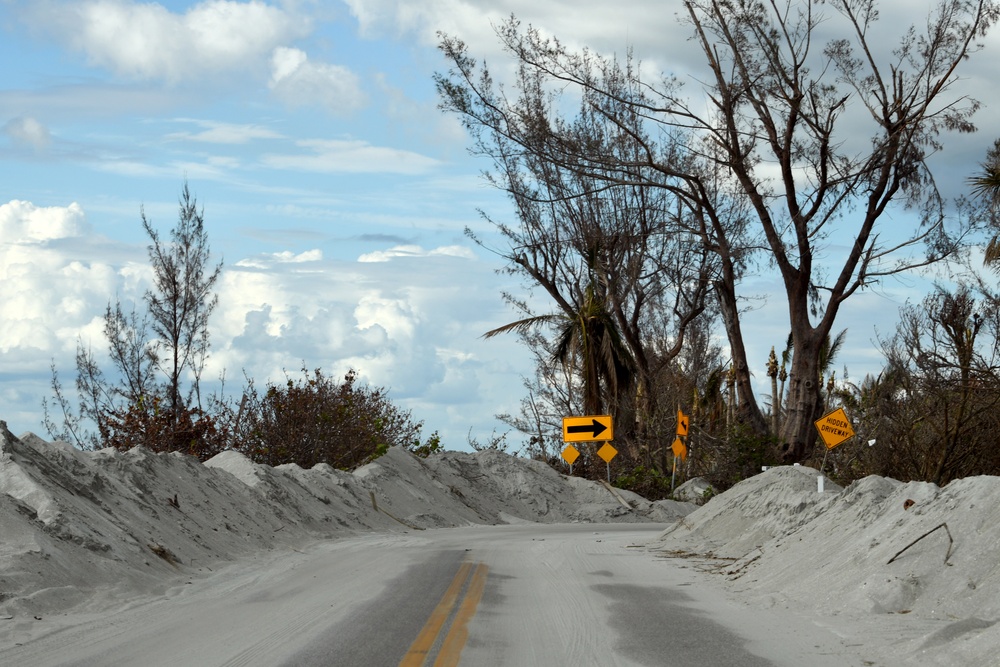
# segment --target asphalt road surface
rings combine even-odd
[[[640,546],[661,532],[665,526],[624,524],[606,525],[551,525],[529,524],[418,531],[402,534],[367,535],[319,543],[304,550],[267,554],[177,586],[159,598],[130,601],[110,612],[62,618],[57,631],[0,654],[0,664],[22,667],[63,665],[156,667],[271,666],[306,667],[527,666],[621,666],[846,667],[866,664],[830,630],[783,609],[756,610],[724,594],[712,577],[684,559],[665,558]]]

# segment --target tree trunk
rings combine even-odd
[[[807,334],[794,337],[794,348],[784,423],[778,453],[782,463],[789,464],[801,461],[811,454],[817,438],[814,422],[822,415],[822,399],[819,384],[819,360],[822,337],[816,329]]]
[[[778,386],[777,375],[771,377],[772,395],[772,413],[771,417],[772,425],[772,431],[776,436],[779,432],[780,424],[781,400],[781,396],[778,391]]]
[[[735,293],[735,276],[726,275],[723,280],[716,281],[715,287],[730,348],[735,376],[738,403],[737,412],[738,421],[749,426],[757,435],[766,436],[768,432],[767,423],[753,396],[750,370],[744,345]]]

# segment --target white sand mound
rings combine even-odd
[[[8,630],[22,618],[77,606],[79,612],[161,590],[224,563],[318,539],[348,535],[358,531],[397,531],[476,524],[591,521],[671,522],[695,506],[654,504],[626,491],[613,492],[599,484],[565,476],[543,464],[488,450],[476,454],[447,452],[422,460],[399,448],[350,474],[321,464],[308,471],[292,464],[273,468],[253,463],[237,452],[225,452],[203,464],[183,454],[155,454],[146,450],[82,452],[64,443],[49,443],[29,433],[18,440],[0,423],[0,619]]]
[[[751,605],[795,607],[814,615],[853,618],[857,632],[886,639],[881,664],[1000,665],[1000,573],[1000,477],[975,477],[955,481],[942,488],[926,483],[903,483],[880,477],[867,477],[841,490],[827,481],[824,493],[818,494],[815,469],[781,466],[744,481],[716,497],[664,533],[652,546],[677,555],[684,552],[706,555],[731,588]]]

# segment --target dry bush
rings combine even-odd
[[[136,446],[143,446],[155,452],[181,452],[195,456],[202,461],[209,459],[227,448],[227,433],[219,428],[215,418],[200,409],[183,408],[175,413],[161,408],[162,398],[156,397],[149,401],[142,401],[124,410],[118,410],[106,414],[101,425],[101,440],[105,446],[126,450]]]

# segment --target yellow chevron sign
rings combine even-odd
[[[598,416],[563,417],[563,426],[564,442],[608,441],[613,439],[613,424],[611,415],[602,415]]]

